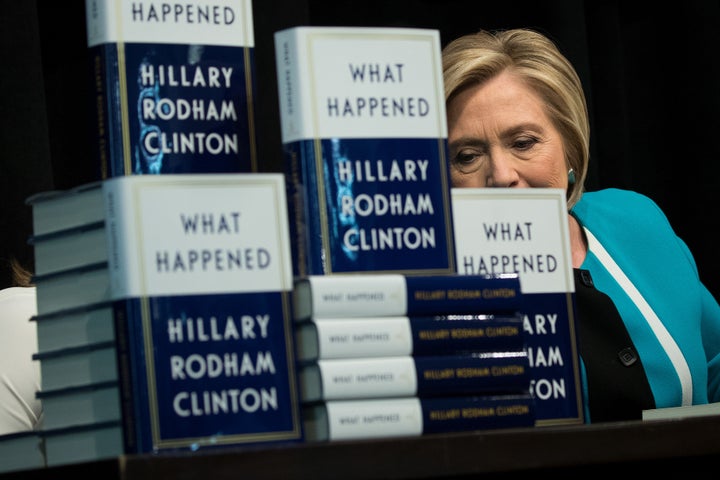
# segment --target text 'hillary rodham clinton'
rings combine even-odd
[[[220,318],[210,315],[205,318],[172,318],[167,321],[168,340],[170,344],[219,342],[227,344],[226,351],[170,355],[169,366],[171,379],[175,382],[190,382],[194,385],[202,385],[202,380],[228,378],[251,378],[272,377],[277,373],[272,350],[253,349],[253,343],[267,337],[272,322],[269,315],[247,315],[240,312],[235,316]],[[280,409],[280,402],[276,386],[251,385],[247,382],[238,382],[231,386],[217,390],[183,390],[176,392],[172,402],[173,411],[177,416],[182,417],[261,412]],[[245,347],[245,351],[241,351],[240,344]]]

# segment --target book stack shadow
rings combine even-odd
[[[311,442],[422,435],[426,434],[534,426],[535,419],[534,399],[530,393],[530,373],[525,341],[519,280],[517,275],[413,275],[380,273],[363,275],[314,275],[297,278],[294,292],[296,353],[305,438]]]
[[[119,455],[123,453],[120,398],[116,357],[114,319],[110,291],[105,221],[101,181],[64,191],[43,192],[27,199],[33,213],[33,234],[29,240],[34,249],[35,261],[34,283],[37,291],[37,315],[32,318],[37,328],[38,350],[33,359],[41,363],[41,389],[36,393],[43,406],[43,417],[41,437],[48,466]]]

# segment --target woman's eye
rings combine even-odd
[[[475,153],[463,152],[461,152],[456,155],[455,160],[456,163],[465,165],[469,164],[473,162],[477,156]]]
[[[453,162],[458,165],[465,166],[473,164],[479,161],[482,157],[482,153],[477,151],[459,151],[453,158]]]
[[[538,140],[532,137],[522,137],[524,138],[515,139],[512,145],[514,149],[525,151],[530,149],[536,144]]]
[[[465,151],[463,152],[458,152],[453,158],[452,162],[453,166],[464,173],[468,173],[475,170],[480,167],[483,153],[474,151]]]

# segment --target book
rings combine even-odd
[[[67,348],[115,341],[114,320],[114,311],[111,301],[54,312],[49,314],[32,316],[30,320],[36,323],[38,347],[38,354]]]
[[[100,422],[121,420],[120,393],[118,381],[107,381],[92,384],[56,389],[43,389],[37,392],[37,397],[42,400],[43,410],[43,429],[54,429],[79,425],[86,425]]]
[[[16,472],[41,468],[46,467],[43,441],[40,431],[36,430],[26,430],[17,432],[0,435],[0,473]]]
[[[525,347],[522,316],[518,313],[503,315],[477,315],[397,316],[319,318],[296,325],[296,348],[298,361],[315,361],[321,359],[385,356],[431,355],[494,350],[513,350]]]
[[[329,317],[404,316],[422,316],[451,314],[514,313],[522,309],[522,295],[518,274],[466,275],[450,274],[434,275],[378,273],[361,275],[354,274],[316,275],[296,278],[294,290],[294,315],[296,320]]]
[[[32,281],[36,288],[37,315],[44,315],[107,301],[111,300],[110,283],[110,278],[107,261],[66,270],[38,275],[34,275]]]
[[[114,341],[108,341],[93,344],[36,353],[32,356],[33,360],[40,362],[41,369],[41,390],[54,390],[85,385],[95,383],[118,380],[118,372],[115,343]]]
[[[123,436],[122,423],[118,421],[107,421],[84,425],[77,425],[53,429],[44,429],[41,433],[45,449],[46,465],[50,467],[114,458],[123,455]]]
[[[135,174],[257,172],[257,139],[254,108],[256,88],[252,7],[251,0],[200,0],[195,2],[170,4],[154,0],[85,0],[90,90],[89,106],[93,129],[92,140],[97,155],[99,179]]]
[[[114,313],[125,453],[189,450],[227,446],[293,443],[302,441],[292,327],[292,273],[284,179],[281,173],[238,173],[234,174],[190,174],[130,175],[110,178],[103,182],[110,262],[109,269]]]
[[[294,272],[296,276],[375,271],[402,273],[409,272],[430,274],[455,272],[447,151],[447,132],[440,49],[440,31],[429,29],[356,27],[294,27],[276,32],[274,38],[281,127],[293,243]]]
[[[452,188],[452,193],[458,273],[464,275],[515,273],[519,275],[523,305],[522,310],[531,375],[531,393],[536,397],[537,425],[581,424],[585,422],[576,325],[575,288],[569,237],[567,204],[564,190],[545,188],[518,189],[512,188]]]
[[[58,190],[39,192],[28,197],[25,202],[31,208],[33,231],[33,235],[39,236],[62,230],[66,230],[93,224],[104,220],[104,210],[102,202],[101,181],[96,181],[65,190]]]
[[[107,247],[104,220],[41,235],[33,235],[27,240],[33,249],[35,264],[34,275],[41,275],[59,272],[100,263],[107,262]]]
[[[700,416],[707,416],[720,415],[720,402],[713,402],[706,404],[658,408],[652,409],[646,409],[642,411],[642,419],[647,421],[652,420],[658,420],[673,419]]]
[[[523,348],[512,351],[486,352],[441,355],[368,357],[322,360],[299,367],[299,381],[301,398],[304,403],[333,400],[387,397],[418,396],[422,397],[459,395],[463,394],[528,392],[530,379],[527,353]]]
[[[311,405],[304,408],[304,427],[308,442],[320,442],[395,437],[408,437],[444,433],[530,427],[534,426],[534,398],[528,393],[497,395],[434,397],[429,398],[409,397],[356,400],[337,400]]]

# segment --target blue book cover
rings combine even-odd
[[[566,423],[570,421],[582,422],[584,418],[580,377],[579,351],[577,341],[574,292],[528,292],[523,295],[524,308],[523,312],[529,362],[532,376],[531,389],[538,404],[538,420],[540,424],[551,425]]]
[[[292,273],[283,174],[238,173],[234,174],[133,175],[108,179],[103,186],[107,211],[111,288],[114,304],[119,375],[121,386],[125,443],[127,453],[302,441],[292,329]]]
[[[155,0],[86,0],[87,33],[93,95],[91,105],[94,144],[97,151],[100,179],[123,175],[140,174],[248,172],[257,170],[254,99],[256,89],[252,8],[250,0],[199,1],[172,5]]]
[[[455,271],[455,261],[448,176],[446,120],[442,82],[439,32],[435,30],[355,27],[297,27],[276,32],[275,38],[282,139],[285,154],[295,275],[382,272],[448,273]]]
[[[130,299],[116,306],[116,313],[120,378],[133,382],[123,388],[126,447],[129,452],[145,452],[175,448],[192,448],[299,440],[293,376],[291,367],[292,355],[284,347],[290,343],[285,331],[289,297],[285,292],[264,293],[176,296]]]

